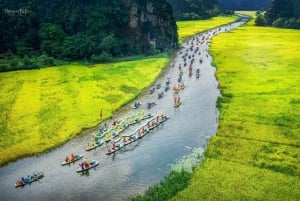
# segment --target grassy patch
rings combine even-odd
[[[191,177],[191,173],[184,171],[179,172],[177,171],[171,171],[163,181],[159,184],[153,186],[148,189],[145,195],[141,196],[142,195],[137,195],[136,197],[132,198],[132,201],[164,201],[168,200],[176,193],[182,190],[188,186],[189,181]]]
[[[37,70],[8,72],[6,73],[0,73],[0,82],[1,86],[0,95],[1,96],[0,103],[0,165],[21,157],[39,153],[56,146],[75,136],[84,128],[92,127],[96,125],[100,122],[99,115],[101,108],[103,112],[103,119],[110,118],[113,112],[134,98],[158,76],[161,70],[165,68],[169,60],[167,54],[154,57],[133,61],[126,61],[107,64],[96,64],[91,67],[75,63],[58,67],[44,68]]]
[[[216,136],[211,139],[207,150],[204,164],[199,166],[194,172],[189,187],[184,190],[171,199],[172,200],[275,200],[300,200],[300,135],[299,131],[300,125],[300,97],[299,93],[300,83],[300,61],[299,57],[300,47],[300,31],[262,27],[254,27],[253,20],[249,24],[229,33],[222,34],[213,39],[211,52],[214,56],[222,96],[217,103],[221,111],[219,128]]]
[[[178,28],[179,42],[181,43],[184,41],[183,40],[196,34],[210,29],[215,27],[230,23],[238,19],[238,17],[236,16],[219,16],[211,19],[204,20],[184,21],[178,21],[177,24]]]

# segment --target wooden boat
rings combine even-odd
[[[28,177],[24,178],[22,182],[22,180],[18,181],[15,183],[15,187],[19,187],[24,186],[27,184],[31,184],[32,182],[37,181],[43,177],[44,175],[44,173],[42,172],[36,172],[34,173]]]
[[[162,92],[160,93],[158,93],[158,99],[161,99],[164,95],[164,93]]]
[[[95,149],[103,144],[104,142],[99,140],[97,143],[94,143],[91,145],[88,144],[85,149],[87,151],[89,151]]]
[[[175,102],[174,105],[175,108],[179,107],[181,104],[181,102]]]
[[[155,88],[154,87],[149,90],[149,94],[153,94],[155,92]]]
[[[156,85],[156,89],[160,89],[161,88],[161,84],[159,83],[157,84]]]
[[[132,107],[133,109],[137,109],[142,105],[141,102],[137,101],[139,102],[135,102]]]
[[[200,69],[197,69],[196,72],[196,78],[199,78],[200,76]]]
[[[82,158],[84,156],[81,154],[76,154],[73,156],[76,158],[72,160],[69,156],[70,159],[67,161],[63,160],[65,161],[62,161],[61,165],[63,166],[64,165],[70,164]]]
[[[147,109],[151,109],[152,107],[156,105],[156,103],[154,102],[148,102],[147,104],[146,102]]]
[[[76,170],[77,173],[79,173],[87,171],[90,169],[95,167],[99,165],[99,161],[95,160],[93,160],[89,162],[89,167],[87,168],[81,168],[81,167]]]

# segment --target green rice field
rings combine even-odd
[[[226,200],[270,200],[295,201],[300,199],[300,89],[300,30],[295,30],[253,26],[253,19],[249,24],[230,32],[216,36],[212,41],[211,50],[217,70],[216,76],[219,82],[222,95],[217,104],[220,110],[219,128],[216,135],[210,140],[203,163],[194,170],[192,177],[187,188],[179,193],[171,199],[172,201],[211,200],[219,201]]]
[[[182,21],[177,21],[178,32],[179,38],[179,42],[182,43],[184,39],[188,38],[196,34],[213,28],[219,26],[232,22],[238,19],[238,17],[236,16],[219,16],[211,19],[204,20]]]
[[[55,147],[63,143],[78,134],[84,129],[93,127],[102,122],[99,115],[102,109],[103,120],[111,117],[113,113],[119,108],[132,100],[140,94],[147,86],[151,84],[160,73],[167,65],[169,61],[169,57],[166,53],[155,58],[146,58],[135,61],[126,61],[107,64],[99,64],[92,66],[88,66],[74,63],[69,65],[55,67],[43,68],[39,70],[26,70],[0,73],[0,114],[0,166],[21,157],[36,154]]]

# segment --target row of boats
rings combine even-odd
[[[107,146],[107,149],[106,154],[108,155],[116,152],[124,147],[129,144],[130,144],[143,137],[153,129],[161,124],[167,120],[168,118],[166,115],[162,114],[160,115],[158,115],[152,118],[141,126],[142,127],[137,128],[135,131],[128,135],[123,135],[121,136],[117,139],[111,141],[110,146]]]
[[[108,129],[102,130],[104,129],[99,129],[97,133],[94,136],[94,140],[92,144],[88,143],[86,147],[86,151],[89,151],[101,146],[104,142],[108,142],[112,140],[113,139],[118,138],[122,132],[126,130],[129,126],[136,124],[146,119],[153,117],[153,113],[147,113],[146,115],[144,111],[140,112],[137,112],[136,114],[129,116],[122,120],[118,121],[117,120],[115,125]]]

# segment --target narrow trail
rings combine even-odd
[[[152,94],[148,93],[143,95],[136,100],[142,104],[137,110],[128,105],[114,116],[113,120],[103,122],[110,126],[114,119],[123,119],[140,111],[149,112],[155,115],[164,114],[168,117],[167,121],[154,128],[146,135],[112,154],[106,154],[109,143],[88,152],[84,150],[86,145],[93,140],[97,130],[88,132],[75,138],[64,145],[48,153],[43,154],[37,157],[29,157],[10,164],[0,169],[0,192],[2,201],[9,201],[13,200],[24,201],[30,200],[35,201],[78,200],[102,200],[111,201],[127,200],[135,194],[144,192],[148,187],[161,181],[170,169],[170,165],[175,163],[185,156],[191,153],[193,149],[206,146],[207,140],[216,133],[218,122],[218,111],[216,107],[216,101],[219,95],[218,83],[215,77],[215,68],[211,66],[212,59],[208,52],[209,42],[214,35],[232,30],[246,22],[241,20],[194,36],[184,42],[176,57],[164,74],[157,81],[162,87],[153,86],[149,89],[156,88]],[[77,174],[78,162],[70,165],[60,166],[65,156],[72,153],[80,153],[91,160],[96,159],[101,163],[86,174]],[[35,171],[42,171],[46,175],[42,179],[24,187],[15,188],[14,183],[22,177]],[[122,133],[126,136],[135,131],[148,120],[144,120],[130,127]],[[181,103],[178,107],[174,107],[174,101],[178,102],[178,97]],[[155,103],[151,108],[147,109],[147,103]],[[175,93],[177,88],[181,88],[184,83],[184,87]],[[167,80],[170,89],[166,90]],[[158,97],[163,91],[163,97]],[[199,68],[200,74],[196,73]]]

